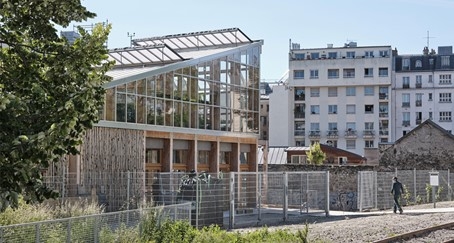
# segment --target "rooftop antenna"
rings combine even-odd
[[[127,35],[130,39],[130,46],[131,48],[133,44],[132,39],[134,36],[135,38],[135,33],[131,33],[131,35],[128,31],[127,34]]]
[[[434,37],[430,37],[429,32],[428,30],[427,32],[427,36],[425,37],[423,37],[427,39],[427,49],[429,49],[429,42],[430,38],[436,38]]]

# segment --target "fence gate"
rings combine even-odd
[[[363,211],[365,209],[376,208],[377,197],[376,192],[377,185],[376,176],[376,172],[372,171],[359,171],[358,174],[358,202],[357,204],[359,208],[359,211]]]

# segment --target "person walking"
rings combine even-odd
[[[398,209],[401,215],[403,212],[403,211],[400,204],[400,198],[402,193],[403,195],[404,191],[402,184],[398,181],[397,177],[394,177],[392,178],[393,182],[391,190],[391,195],[392,193],[394,201],[393,212],[396,213]]]

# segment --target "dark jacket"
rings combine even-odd
[[[397,180],[393,182],[391,192],[393,195],[397,196],[401,195],[404,191],[402,184],[398,181]]]

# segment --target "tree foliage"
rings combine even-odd
[[[310,146],[310,150],[306,152],[308,162],[311,164],[319,165],[323,164],[323,163],[326,158],[326,154],[322,151],[319,143],[314,143],[314,144]]]
[[[112,64],[106,61],[108,51],[105,44],[111,26],[96,25],[90,33],[79,27],[81,37],[72,44],[58,35],[57,26],[67,27],[71,22],[80,22],[96,16],[90,12],[77,0],[0,0],[0,170],[0,211],[8,207],[17,207],[19,194],[28,202],[41,201],[58,195],[43,184],[42,171],[48,167],[51,162],[58,162],[64,155],[77,153],[85,130],[91,128],[98,118],[99,108],[103,103],[104,90],[101,85],[110,80],[105,74]]]

